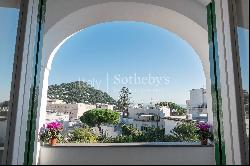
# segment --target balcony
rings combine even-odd
[[[131,164],[136,165],[146,165],[150,164],[155,165],[161,164],[182,165],[215,165],[214,152],[214,145],[203,146],[198,143],[174,143],[127,143],[119,144],[121,143],[103,144],[96,143],[94,144],[58,144],[55,146],[51,146],[47,145],[41,146],[39,164],[44,165],[73,165],[84,164],[88,165],[92,164],[99,165],[97,164],[108,165],[122,165],[120,164],[129,165]]]

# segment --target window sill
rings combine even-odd
[[[143,143],[143,142],[141,143],[59,143],[53,146],[52,146],[48,144],[41,145],[43,146],[56,147],[54,148],[59,147],[214,147],[214,145],[212,144],[206,145],[202,145],[198,142],[158,142],[152,143],[147,142]]]

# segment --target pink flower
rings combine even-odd
[[[58,122],[52,122],[47,124],[47,129],[51,130],[52,129],[56,129],[57,130],[61,128],[62,126],[62,124]]]
[[[198,126],[199,130],[204,131],[209,131],[209,130],[211,126],[212,125],[210,125],[207,123],[203,122],[199,122],[197,125],[197,128]]]

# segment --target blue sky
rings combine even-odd
[[[124,86],[129,87],[132,93],[132,101],[147,103],[151,101],[173,101],[179,104],[185,104],[185,100],[189,98],[189,90],[193,88],[200,88],[205,86],[205,79],[200,60],[198,56],[189,44],[173,33],[159,27],[139,22],[110,22],[89,27],[81,31],[66,41],[59,50],[54,58],[48,84],[57,84],[80,80],[86,81],[96,88],[107,92],[117,100],[120,89]],[[0,40],[0,73],[2,80],[0,87],[0,100],[8,100],[10,88],[12,67],[15,44],[15,37],[18,15],[17,9],[0,9],[0,19],[2,24],[0,32],[1,37]]]
[[[174,101],[180,104],[185,104],[185,100],[189,99],[189,91],[193,88],[200,88],[205,86],[205,79],[204,74],[200,60],[198,56],[189,44],[173,33],[159,27],[139,22],[111,22],[95,25],[87,28],[81,31],[66,41],[56,54],[53,62],[49,80],[49,84],[52,84],[80,80],[84,80],[90,83],[96,88],[107,92],[117,100],[119,91],[123,86],[129,87],[132,93],[132,100],[136,102],[143,102],[147,103],[151,101]]]
[[[242,78],[242,83],[243,89],[247,90],[249,93],[249,31],[243,28],[239,27],[238,26],[238,31],[239,45],[240,57],[241,75],[243,79]]]
[[[18,21],[19,10],[15,9],[12,9],[0,8],[0,102],[4,100],[9,100],[9,96],[11,84],[12,74],[12,69],[15,47],[16,36],[16,32]]]
[[[81,31],[66,41],[59,50],[54,59],[49,79],[49,84],[61,84],[59,83],[81,80],[87,81],[96,88],[108,92],[113,98],[117,99],[120,89],[124,86],[129,87],[132,92],[132,100],[136,102],[163,101],[173,101],[179,104],[185,104],[185,100],[189,98],[189,89],[205,87],[205,79],[200,60],[198,56],[189,44],[173,33],[159,27],[148,24],[136,22],[110,22],[89,27]],[[0,18],[1,22],[0,31],[0,101],[9,99],[13,58],[15,46],[15,40],[18,15],[18,10],[14,9],[0,9]],[[244,41],[249,43],[249,39],[243,37],[250,32],[239,29],[240,42]],[[249,73],[249,61],[241,61],[244,71],[243,76]],[[249,53],[248,43],[246,47],[241,47],[239,51],[245,54]],[[242,82],[245,85],[249,85],[249,78]]]

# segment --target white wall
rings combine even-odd
[[[61,113],[69,114],[69,119],[76,118],[77,118],[78,110],[78,104],[53,104],[47,103],[47,107],[46,109],[50,111],[53,111]]]
[[[165,118],[165,112],[167,111],[163,112],[163,110],[155,108],[154,109],[138,108],[128,108],[129,116],[129,118],[134,119],[138,119],[138,115],[136,114],[140,113],[144,113],[146,114],[153,113],[157,115],[158,115],[163,118],[164,116]]]
[[[165,125],[165,135],[170,134],[170,131],[176,126],[178,122],[173,120],[164,119]]]
[[[5,120],[1,120],[0,118],[0,144],[5,142],[5,138],[7,125],[7,119]]]
[[[190,92],[190,97],[191,107],[198,107],[198,106],[203,104],[207,104],[206,97],[206,90],[205,90],[201,88],[202,89],[192,89]]]
[[[46,120],[47,122],[56,121],[69,121],[69,115],[68,114],[60,113],[54,113],[46,112]]]
[[[155,165],[159,164],[180,165],[215,165],[214,152],[214,147],[189,146],[182,145],[178,145],[174,146],[170,144],[169,146],[162,146],[142,147],[136,145],[143,145],[141,144],[132,144],[129,146],[113,146],[116,144],[108,144],[100,146],[87,144],[84,146],[78,145],[47,147],[49,146],[45,146],[41,147],[40,156],[40,165],[78,165],[76,164],[84,165],[122,165],[120,164],[129,165],[149,165],[147,164]]]
[[[133,127],[138,129],[141,130],[141,126],[148,127],[157,127],[157,122],[155,121],[151,121],[147,122],[143,121],[139,121],[133,120],[135,121],[131,121],[127,124],[133,124]],[[164,128],[165,127],[165,123],[164,120],[161,119],[158,123],[158,125],[160,128]]]
[[[80,118],[83,114],[85,112],[96,108],[96,105],[92,105],[88,104],[78,103],[78,111],[76,117],[76,118]]]
[[[83,113],[89,110],[96,108],[96,105],[84,104],[85,103],[69,104],[55,104],[47,103],[47,108],[45,109],[50,110],[62,113],[69,114],[69,119],[73,119],[78,118],[83,115]]]
[[[115,125],[101,125],[101,129],[103,130],[103,134],[105,134],[106,133],[108,137],[116,137],[121,133],[119,131],[115,131]],[[98,127],[94,127],[94,130],[96,134],[100,134],[99,131]]]

